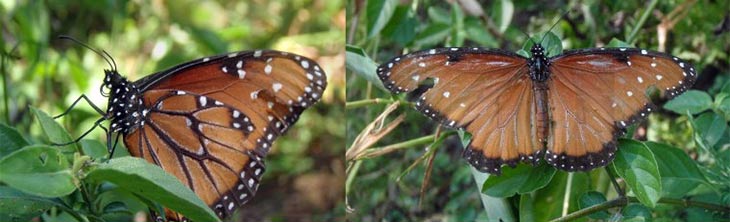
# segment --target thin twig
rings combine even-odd
[[[395,102],[394,100],[378,98],[373,99],[360,100],[356,101],[348,102],[345,105],[345,109],[353,109],[357,108],[364,107],[374,104],[387,104]]]
[[[641,203],[636,197],[619,197],[619,198],[585,208],[574,212],[562,217],[550,221],[555,222],[570,221],[601,211],[610,209],[616,207],[622,207],[627,205],[630,203]],[[674,205],[684,207],[697,207],[715,211],[722,213],[730,213],[730,206],[724,206],[722,205],[685,199],[667,198],[662,198],[657,201],[660,203]]]
[[[610,168],[611,167],[605,167],[605,169],[609,177],[609,178],[613,185],[619,197],[623,197],[625,196],[625,192],[622,189],[618,183],[618,182],[614,173]]]
[[[363,154],[356,157],[355,160],[358,160],[371,158],[384,155],[391,152],[406,148],[408,148],[429,143],[431,143],[435,137],[434,135],[426,136],[406,141],[381,147],[371,148],[366,150]]]

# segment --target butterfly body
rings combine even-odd
[[[112,121],[110,130],[113,132],[121,132],[126,133],[137,128],[142,121],[143,117],[141,109],[142,103],[142,98],[139,91],[134,84],[130,82],[115,71],[105,70],[105,80],[102,89],[105,88],[109,89],[109,96],[107,112],[107,118]]]
[[[690,64],[676,57],[664,53],[632,48],[600,48],[569,51],[552,57],[546,57],[543,47],[537,44],[531,48],[531,58],[526,58],[515,53],[499,50],[473,47],[467,48],[443,48],[424,50],[396,57],[384,63],[377,69],[377,73],[386,88],[394,93],[411,92],[416,94],[416,109],[428,117],[450,128],[462,129],[472,134],[472,140],[464,152],[465,159],[480,171],[499,174],[503,164],[514,166],[519,162],[536,163],[541,158],[557,168],[568,171],[583,171],[606,165],[614,158],[618,138],[629,125],[647,117],[648,113],[656,109],[645,93],[651,89],[657,89],[663,98],[670,99],[687,90],[696,80],[696,72]],[[434,84],[423,90],[423,80],[432,79]]]
[[[247,203],[255,194],[265,169],[264,158],[272,146],[273,141],[289,129],[297,120],[302,112],[320,99],[327,84],[324,72],[314,60],[290,53],[271,50],[252,50],[207,57],[181,64],[133,82],[127,80],[114,70],[106,70],[102,92],[108,91],[109,101],[105,117],[111,121],[110,133],[115,132],[123,136],[123,140],[131,155],[142,158],[161,167],[190,188],[221,218],[229,217],[237,207]],[[167,209],[166,218],[177,222],[186,220],[183,216]]]

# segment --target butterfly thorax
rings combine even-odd
[[[139,126],[142,118],[141,108],[143,103],[142,97],[139,91],[134,84],[130,82],[115,71],[105,70],[106,75],[103,87],[110,89],[106,118],[111,120],[111,125],[110,130],[113,132],[120,132],[127,133]]]
[[[532,56],[529,60],[528,65],[530,69],[530,76],[533,81],[541,82],[545,82],[549,78],[550,74],[548,68],[550,64],[544,53],[544,48],[539,44],[535,44],[531,49]]]

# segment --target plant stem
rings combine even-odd
[[[395,102],[394,100],[378,98],[374,98],[376,99],[370,99],[348,102],[345,105],[345,109],[351,109],[358,108],[370,105],[372,104],[391,103]]]
[[[605,168],[610,180],[612,183],[619,197],[623,197],[625,196],[625,192],[623,191],[618,183],[615,175],[614,174],[614,173],[610,167],[605,167]]]
[[[555,222],[570,221],[585,216],[589,215],[596,212],[606,210],[611,208],[616,207],[624,206],[628,204],[628,198],[624,197],[619,197],[619,198],[599,204],[588,207],[574,212],[559,218],[553,220],[550,222]]]
[[[658,2],[658,0],[652,0],[649,4],[649,5],[643,13],[640,18],[636,25],[634,27],[629,36],[627,37],[626,42],[631,43],[633,43],[635,39],[638,32],[646,21],[651,12],[656,6]]]
[[[385,154],[396,150],[408,148],[415,146],[423,145],[425,144],[432,143],[435,137],[433,134],[426,136],[398,143],[389,145],[382,147],[371,148],[367,150],[366,154],[362,155],[355,159],[356,160],[371,158]]]
[[[592,214],[596,212],[605,210],[616,207],[622,207],[627,205],[630,203],[640,203],[640,201],[634,197],[621,197],[599,204],[579,210],[562,217],[554,219],[550,222],[556,222],[569,221],[573,220]],[[730,206],[725,206],[717,204],[689,200],[685,199],[667,198],[662,198],[657,201],[660,203],[680,206],[683,207],[697,207],[715,211],[719,212],[730,213]]]
[[[346,196],[348,195],[351,189],[351,185],[362,163],[362,161],[358,160],[357,159],[349,170],[347,174],[347,177],[345,187]]]

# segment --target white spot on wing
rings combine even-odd
[[[273,89],[275,93],[281,90],[282,86],[282,84],[277,82],[276,82],[272,84],[272,89]]]
[[[264,69],[265,74],[271,74],[272,70],[272,66],[269,64],[267,64]]]
[[[246,74],[246,71],[244,70],[238,69],[240,70],[237,70],[238,75],[239,79],[244,79]]]

